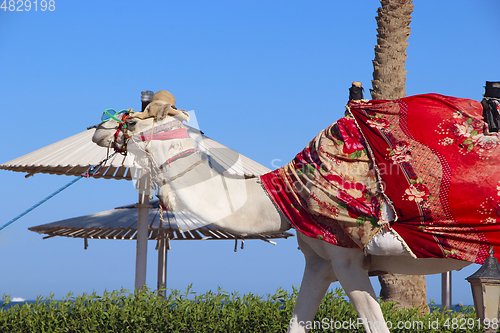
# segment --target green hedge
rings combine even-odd
[[[298,291],[294,288],[292,293],[279,289],[275,295],[258,296],[253,294],[241,295],[220,290],[195,296],[190,287],[184,293],[174,290],[165,298],[157,296],[153,291],[145,289],[132,294],[126,290],[107,292],[100,296],[95,293],[74,297],[71,294],[61,301],[53,300],[53,296],[44,299],[40,297],[36,303],[8,306],[10,298],[4,295],[4,304],[0,313],[0,332],[172,332],[286,332],[292,313]],[[458,312],[441,312],[437,309],[426,315],[420,315],[418,309],[406,310],[396,310],[393,304],[382,303],[382,307],[386,320],[392,328],[390,332],[480,332],[473,310],[469,306]],[[358,326],[356,313],[351,304],[347,301],[341,289],[328,292],[320,306],[314,322],[309,323],[312,332],[365,332]]]

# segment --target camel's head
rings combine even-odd
[[[154,126],[163,125],[174,122],[189,121],[189,116],[185,110],[180,110],[175,107],[175,99],[173,95],[167,91],[161,90],[154,94],[150,103],[143,112],[134,112],[130,109],[117,112],[111,109],[105,110],[102,119],[103,121],[98,126],[93,136],[92,141],[102,147],[112,148],[121,153],[125,153],[130,139],[149,132],[150,136]]]
[[[180,110],[175,107],[175,98],[169,92],[162,90],[153,95],[150,103],[143,112],[134,112],[130,110],[123,110],[119,112],[112,112],[115,110],[106,110],[102,118],[103,122],[99,124],[92,138],[93,142],[103,147],[111,148],[123,154],[129,154],[133,156],[134,164],[138,167],[150,173],[159,192],[159,196],[163,203],[171,210],[175,210],[175,199],[167,188],[167,184],[163,181],[168,168],[164,168],[164,164],[170,164],[170,160],[181,151],[191,151],[195,145],[194,140],[189,138],[186,126],[181,123],[189,120],[189,114],[184,110]]]

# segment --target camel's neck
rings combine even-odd
[[[208,156],[198,151],[185,155],[177,154],[175,159],[164,157],[171,162],[163,167],[161,183],[167,183],[160,187],[159,196],[163,202],[171,205],[174,210],[186,211],[209,223],[226,230],[241,234],[267,233],[280,232],[290,229],[285,218],[274,205],[261,185],[259,178],[252,178],[246,179],[242,176],[230,175],[226,172],[221,173],[219,168],[215,166],[213,160]]]

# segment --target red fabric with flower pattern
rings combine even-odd
[[[495,254],[499,259],[500,241],[500,141],[496,133],[488,134],[486,126],[482,119],[482,105],[476,101],[433,94],[426,94],[390,101],[372,101],[365,103],[350,103],[349,108],[366,140],[384,186],[384,192],[392,201],[399,219],[390,225],[404,240],[417,257],[448,257],[482,264],[488,255],[489,246],[494,245]]]

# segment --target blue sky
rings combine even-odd
[[[140,91],[167,89],[175,95],[178,107],[195,111],[200,127],[207,135],[270,168],[279,167],[291,160],[318,132],[342,116],[351,81],[363,81],[367,98],[372,79],[378,1],[123,1],[55,0],[55,11],[12,12],[0,10],[0,105],[4,141],[0,149],[0,162],[3,163],[82,131],[99,122],[103,109],[140,108]],[[83,240],[55,237],[42,241],[42,236],[26,229],[32,226],[110,209],[137,201],[137,194],[129,181],[82,180],[0,232],[0,293],[30,299],[51,294],[60,299],[70,292],[77,294],[134,287],[135,242],[119,240],[89,240],[89,249],[83,250]],[[478,100],[482,98],[485,81],[500,81],[498,32],[500,3],[495,0],[469,1],[425,1],[415,1],[406,65],[408,95],[432,92]],[[198,293],[217,289],[260,294],[273,293],[280,287],[290,290],[301,283],[304,261],[295,239],[279,240],[276,247],[261,241],[247,241],[244,249],[234,253],[232,241],[173,241],[168,264],[168,287],[183,290],[191,283]],[[25,179],[22,173],[0,171],[0,226],[74,178],[66,176],[38,175]],[[478,265],[453,273],[453,303],[473,304],[469,284],[463,279],[478,270]],[[149,243],[147,285],[155,289],[157,260],[154,241]],[[428,298],[440,303],[440,275],[428,276]],[[378,293],[378,281],[372,278]]]

